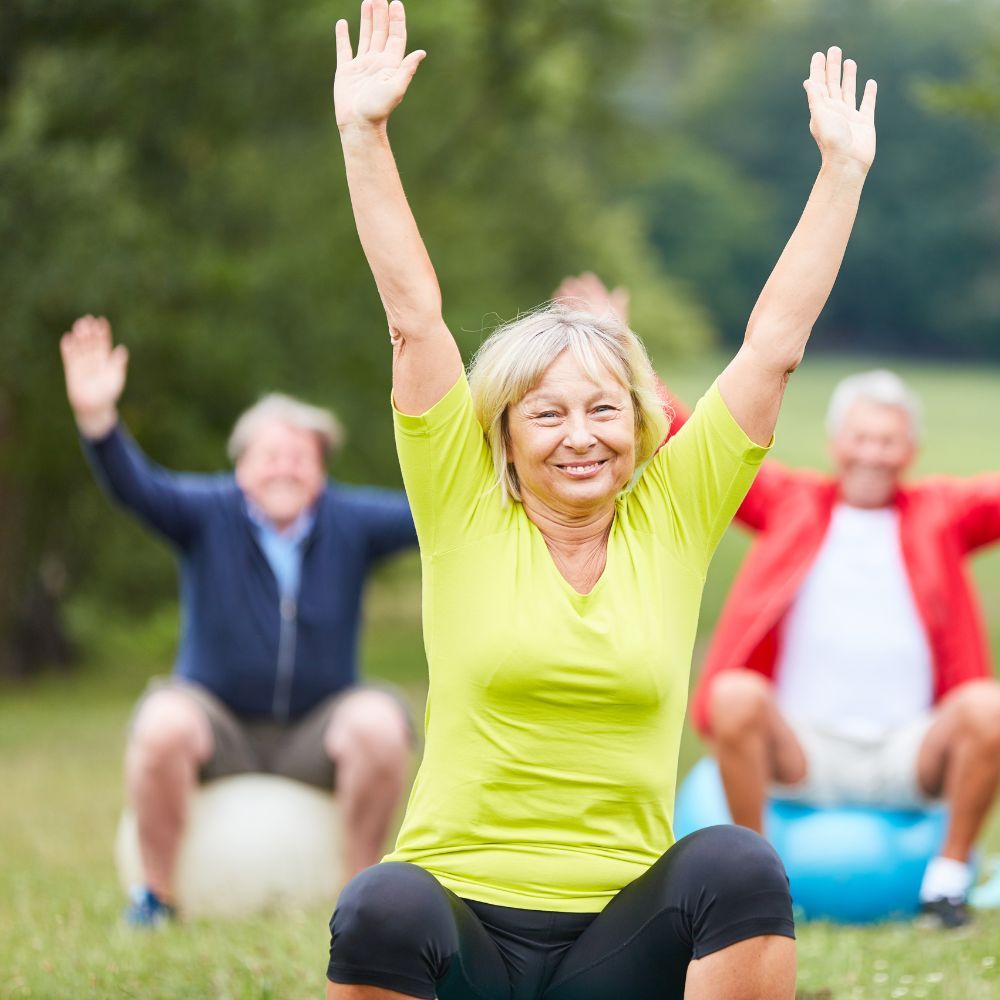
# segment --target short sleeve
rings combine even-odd
[[[657,533],[668,531],[682,558],[703,576],[720,540],[747,493],[770,446],[762,447],[750,440],[729,411],[714,382],[685,424],[648,463],[635,486],[630,500],[643,508]]]
[[[464,373],[447,394],[425,413],[416,416],[404,414],[393,406],[396,445],[404,483],[422,551],[426,555],[456,547],[477,536],[500,530],[504,522],[504,507],[488,443],[474,412],[469,384]]]

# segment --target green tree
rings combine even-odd
[[[123,517],[111,516],[84,468],[63,396],[56,339],[81,312],[106,313],[133,356],[122,414],[145,448],[166,466],[208,469],[220,465],[225,435],[235,414],[261,392],[277,387],[335,407],[355,439],[336,471],[342,477],[397,483],[388,412],[388,348],[380,308],[353,230],[330,103],[335,16],[357,17],[354,3],[172,0],[7,0],[0,14],[0,234],[5,250],[0,289],[6,309],[0,384],[0,671],[26,673],[68,652],[58,624],[61,601],[85,591],[112,615],[152,608],[174,591],[168,555]],[[703,308],[655,262],[641,208],[613,196],[630,132],[618,98],[641,46],[652,0],[496,4],[486,0],[455,0],[411,2],[412,39],[431,54],[393,135],[408,188],[442,278],[449,321],[471,351],[495,316],[507,316],[545,299],[561,274],[588,266],[631,285],[643,309],[636,321],[659,351],[696,350],[709,340],[712,329]],[[677,6],[678,24],[743,8],[742,0],[717,0],[701,8],[691,0]]]
[[[776,7],[772,16],[737,33],[708,32],[688,58],[691,70],[678,89],[672,121],[687,140],[681,149],[664,146],[642,189],[655,237],[668,270],[697,290],[725,337],[734,343],[777,251],[796,220],[817,166],[801,86],[812,50],[837,43],[858,61],[861,75],[880,82],[877,117],[879,150],[841,276],[819,326],[816,348],[998,358],[995,266],[998,227],[994,146],[982,121],[963,115],[931,112],[922,96],[927,82],[964,81],[969,53],[978,49],[989,30],[989,5],[916,0],[890,5],[865,0],[811,1]]]

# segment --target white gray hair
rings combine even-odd
[[[920,440],[922,429],[922,405],[919,398],[896,373],[883,369],[878,369],[853,375],[841,380],[834,389],[827,412],[826,427],[829,436],[834,437],[839,432],[850,409],[858,402],[867,402],[889,407],[899,408],[905,412],[909,421],[911,440],[915,443]]]
[[[227,452],[231,461],[238,462],[255,434],[263,425],[275,422],[284,423],[298,429],[314,433],[320,441],[325,459],[331,457],[342,446],[345,436],[341,425],[331,411],[311,405],[287,395],[272,392],[264,396],[239,416],[228,440]]]
[[[630,394],[635,414],[636,452],[636,471],[656,452],[668,429],[668,419],[656,390],[655,376],[647,352],[638,337],[610,311],[599,317],[563,304],[547,304],[496,329],[475,353],[468,375],[475,412],[491,448],[498,484],[505,501],[521,499],[519,481],[509,455],[508,407],[520,401],[539,381],[548,367],[565,351],[570,351],[584,371],[596,381],[602,376],[602,369],[610,372]]]

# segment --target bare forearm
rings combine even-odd
[[[441,323],[441,296],[438,281],[405,195],[384,127],[354,127],[341,130],[348,185],[359,237],[377,285],[393,334],[409,340],[419,339]]]
[[[761,364],[782,371],[792,370],[800,361],[813,326],[828,298],[840,268],[856,216],[866,172],[855,164],[823,163],[802,216],[761,293],[749,320],[746,333],[747,345]]]

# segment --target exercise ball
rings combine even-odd
[[[259,912],[324,904],[332,907],[342,883],[339,851],[340,825],[332,794],[290,779],[264,774],[246,774],[224,778],[202,785],[195,791],[181,844],[175,880],[175,892],[179,914],[185,918],[212,917],[242,918]],[[121,883],[125,889],[143,882],[135,817],[127,809],[119,822],[115,847],[116,862]]]
[[[941,805],[922,810],[905,810],[863,806],[818,807],[780,800],[768,800],[765,812],[765,833],[786,866],[797,916],[855,924],[912,916],[919,909],[919,889],[926,865],[936,854],[944,838],[948,812]],[[731,821],[716,761],[706,758],[697,763],[680,787],[675,804],[675,833],[678,838],[703,827]]]

